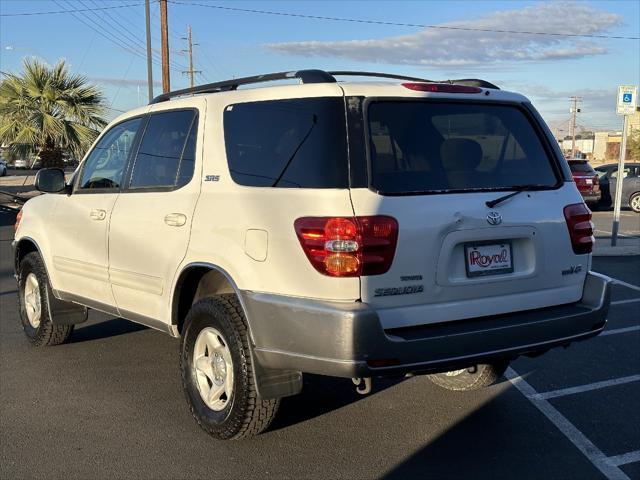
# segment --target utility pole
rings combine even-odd
[[[576,152],[576,138],[575,134],[576,124],[576,115],[581,111],[577,106],[579,102],[581,102],[582,98],[575,96],[570,97],[573,105],[570,109],[570,113],[572,114],[571,129],[572,145],[571,158],[575,158]]]
[[[153,82],[152,59],[151,37],[150,22],[150,0],[145,0],[145,9],[146,31],[146,42],[147,64],[148,90],[149,102],[153,101]]]
[[[193,65],[193,46],[198,44],[193,44],[192,39],[192,30],[190,24],[187,28],[187,37],[181,37],[188,42],[188,48],[186,51],[189,57],[189,69],[181,73],[189,74],[190,82],[190,87],[193,88],[195,84],[194,79],[194,74],[202,72],[198,70],[194,70]]]
[[[159,0],[160,6],[160,15],[161,37],[161,45],[162,77],[163,93],[168,93],[170,90],[170,81],[169,58],[168,31],[167,2],[167,0]]]

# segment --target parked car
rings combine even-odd
[[[17,159],[15,160],[14,161],[14,165],[13,165],[15,169],[25,169],[29,168],[29,163],[27,159]]]
[[[7,175],[7,165],[4,159],[0,158],[0,177],[3,176]]]
[[[640,213],[640,163],[625,163],[623,173],[622,206],[627,206],[635,212]],[[615,198],[615,194],[617,186],[618,163],[599,166],[595,169],[599,176],[602,193],[602,204],[606,206],[612,206]]]
[[[598,174],[585,159],[569,159],[568,162],[575,183],[585,202],[592,210],[597,207],[601,199],[601,191]]]
[[[203,429],[218,439],[254,436],[269,426],[283,398],[301,392],[304,372],[352,379],[361,393],[369,392],[373,377],[426,373],[435,384],[451,390],[472,390],[494,383],[518,355],[534,355],[597,335],[604,329],[610,300],[610,279],[589,271],[594,237],[588,211],[552,134],[527,98],[478,79],[438,83],[393,75],[361,73],[394,80],[390,82],[335,82],[339,73],[307,70],[236,79],[160,95],[149,105],[124,114],[109,124],[85,157],[72,183],[66,185],[61,169],[41,169],[34,184],[46,194],[27,201],[17,221],[14,245],[22,330],[34,346],[56,345],[66,341],[91,307],[180,337],[180,370],[188,408]],[[239,89],[241,85],[297,78],[302,84]]]

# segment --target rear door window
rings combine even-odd
[[[407,101],[380,101],[370,103],[367,119],[368,123],[372,186],[381,193],[396,194],[496,189],[507,189],[514,186],[533,185],[543,188],[553,188],[559,181],[548,154],[530,120],[519,107],[505,105]]]
[[[224,113],[224,127],[227,158],[231,177],[237,184],[256,187],[307,188],[348,188],[348,168],[344,100],[340,98],[307,98],[298,99],[252,102],[227,106]]]
[[[197,127],[197,112],[191,109],[155,113],[151,114],[142,138],[133,167],[129,188],[133,189],[142,188],[172,188],[182,186],[192,178],[195,153],[195,138]]]

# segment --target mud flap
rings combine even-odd
[[[258,361],[254,353],[253,347],[251,350],[251,354],[253,365],[254,379],[258,396],[263,400],[280,398],[300,394],[303,385],[302,378],[302,372],[293,370],[279,370],[264,368]]]
[[[49,315],[52,323],[56,325],[73,325],[82,323],[86,321],[88,317],[88,309],[81,305],[57,299],[52,293],[50,287],[47,290],[47,298]]]

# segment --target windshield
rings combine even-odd
[[[407,101],[380,101],[371,103],[368,111],[369,145],[372,179],[372,186],[382,193],[391,194],[416,193],[438,191],[494,190],[533,184],[539,188],[552,188],[559,182],[550,160],[533,126],[519,107],[488,103],[478,104]]]

